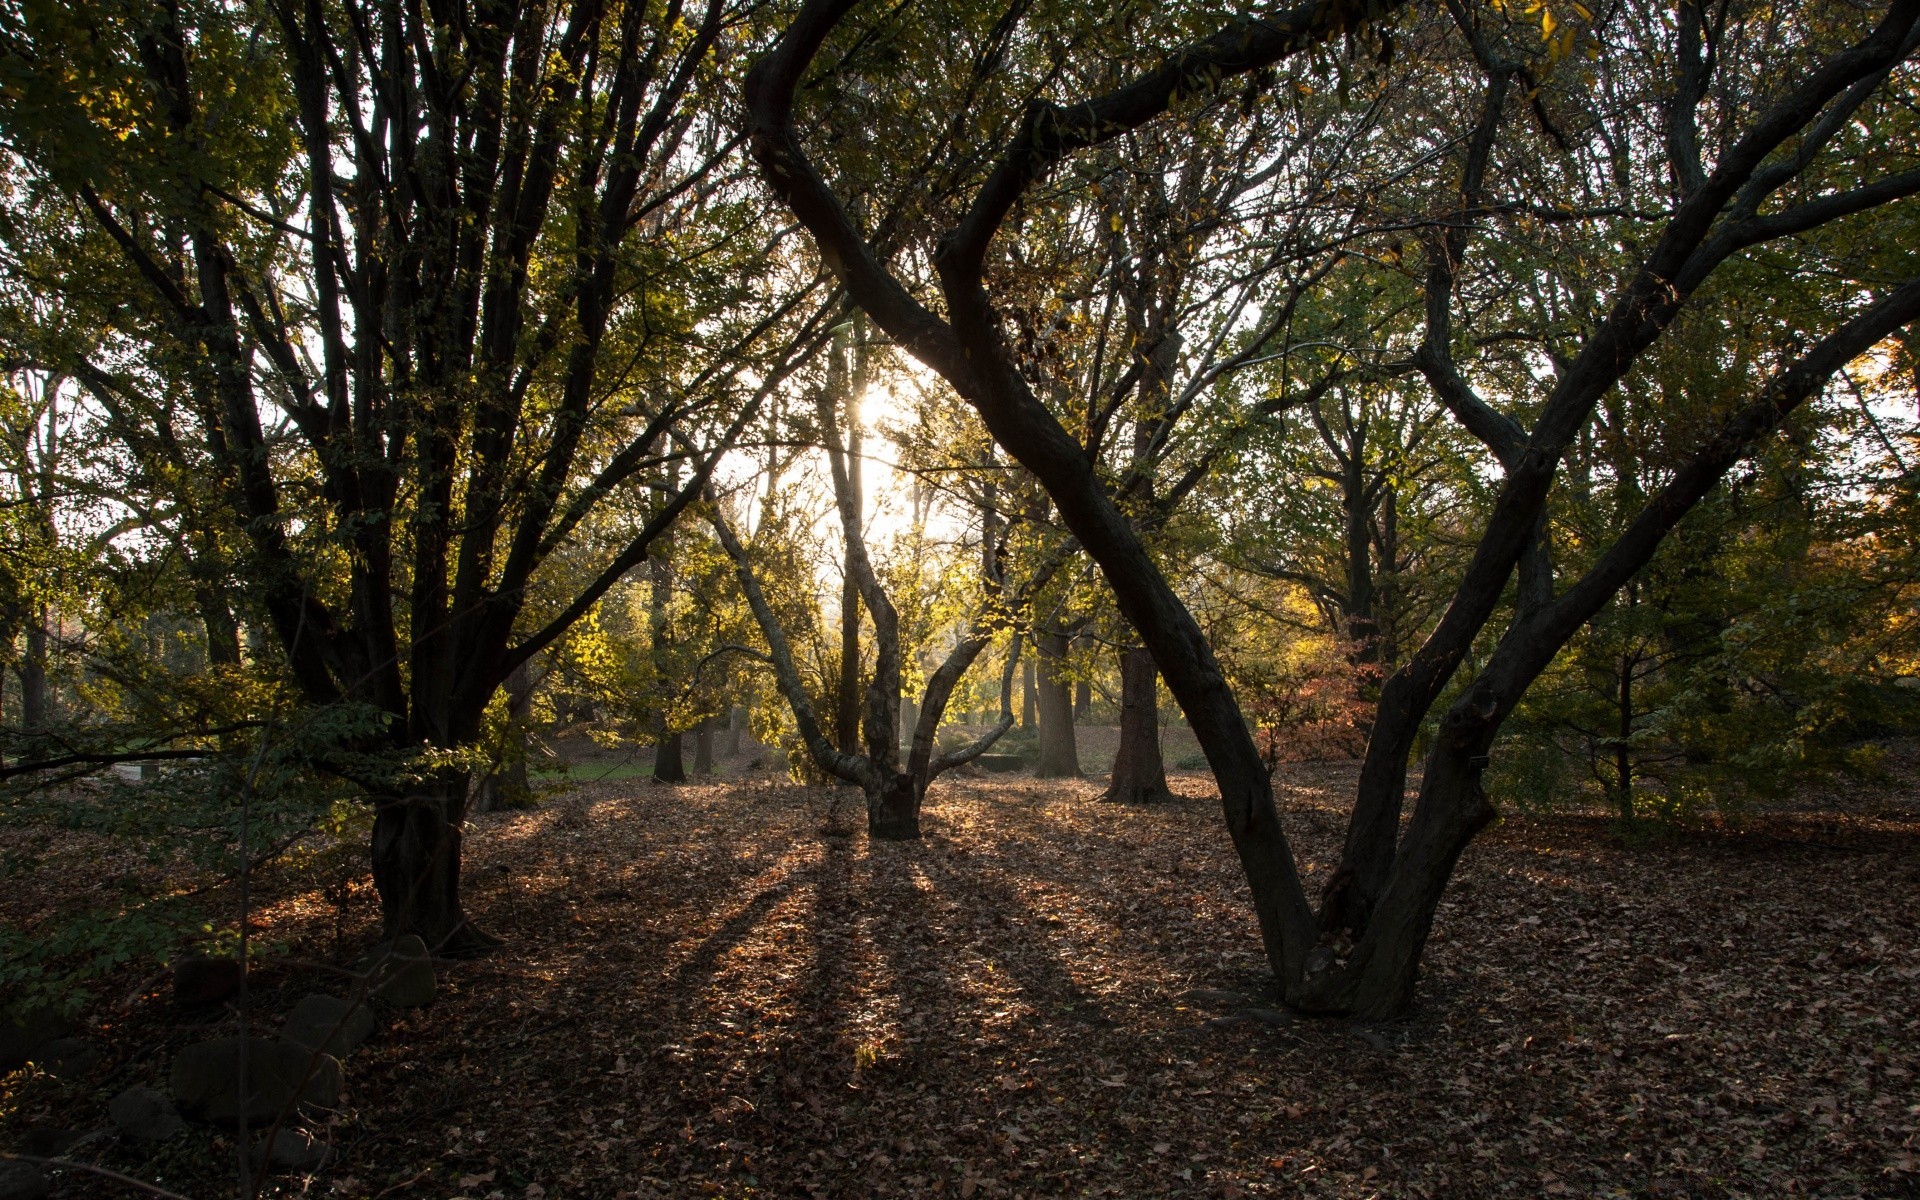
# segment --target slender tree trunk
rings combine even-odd
[[[1037,692],[1038,699],[1039,757],[1036,773],[1040,778],[1078,778],[1081,773],[1077,752],[1070,681],[1065,676],[1069,640],[1063,632],[1053,631],[1040,634],[1035,638],[1041,660]]]
[[[1161,751],[1157,704],[1158,674],[1150,652],[1137,644],[1121,652],[1122,689],[1118,752],[1104,800],[1127,803],[1146,803],[1170,799]]]
[[[530,664],[523,661],[511,671],[504,686],[510,725],[508,733],[510,744],[503,749],[499,768],[482,779],[475,789],[472,807],[474,812],[483,812],[532,807],[532,796],[528,773],[529,741],[526,725],[534,686]]]
[[[1020,728],[1024,731],[1029,731],[1035,728],[1038,695],[1036,681],[1036,669],[1033,661],[1030,657],[1022,666],[1022,704],[1020,722]]]
[[[714,718],[706,717],[697,726],[695,738],[695,759],[693,772],[696,779],[705,779],[713,774],[714,766],[713,745],[714,741],[713,732]]]
[[[1633,676],[1635,660],[1633,655],[1623,654],[1618,662],[1617,699],[1617,731],[1614,748],[1615,786],[1616,803],[1622,820],[1631,821],[1635,815],[1633,769],[1630,746],[1633,729]]]
[[[835,706],[836,741],[843,753],[857,754],[860,749],[861,652],[860,647],[861,604],[860,584],[853,561],[854,549],[850,546],[844,552],[841,603],[841,647]],[[863,520],[864,502],[860,454],[861,440],[856,397],[848,396],[846,406],[846,474],[848,478],[848,498],[855,522]]]
[[[742,750],[742,734],[746,724],[746,714],[743,706],[733,705],[729,709],[726,754],[730,757],[738,756]]]
[[[1090,720],[1092,692],[1090,680],[1082,679],[1075,681],[1073,691],[1073,715],[1075,722],[1084,724]],[[1091,649],[1092,635],[1090,631],[1084,631],[1074,639],[1074,644],[1083,650]]]
[[[21,709],[22,729],[29,734],[44,732],[49,722],[47,675],[48,641],[46,610],[42,606],[29,620],[25,633],[25,653],[16,668],[21,687]]]
[[[435,954],[457,957],[476,954],[499,943],[470,924],[462,906],[459,879],[467,778],[464,772],[446,772],[420,784],[416,790],[375,798],[375,818],[371,841],[371,860],[374,883],[380,897],[386,937],[418,934]]]

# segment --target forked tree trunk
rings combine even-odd
[[[919,815],[922,793],[913,776],[904,771],[868,784],[867,792],[869,837],[881,840],[914,840],[920,837]]]
[[[472,926],[463,910],[459,882],[463,820],[468,782],[465,772],[442,774],[403,794],[374,797],[375,816],[371,840],[371,863],[374,883],[381,900],[384,931],[387,938],[416,933],[436,955],[459,957],[480,953],[499,943]]]
[[[1148,803],[1170,799],[1162,755],[1157,708],[1158,673],[1149,650],[1135,644],[1121,654],[1122,688],[1118,750],[1105,800],[1126,803]]]
[[[1081,773],[1077,753],[1071,685],[1065,674],[1068,640],[1064,633],[1055,631],[1038,634],[1035,639],[1040,655],[1038,690],[1039,757],[1035,774],[1042,778],[1078,778]]]
[[[1037,478],[1080,545],[1101,565],[1123,614],[1150,647],[1216,771],[1226,823],[1246,874],[1269,958],[1291,1004],[1373,1018],[1404,1010],[1433,913],[1459,852],[1493,814],[1478,784],[1494,734],[1519,697],[1584,621],[1649,560],[1675,524],[1733,464],[1848,362],[1920,318],[1920,279],[1902,282],[1771,379],[1756,402],[1737,411],[1680,467],[1587,574],[1556,595],[1536,553],[1558,461],[1603,394],[1617,385],[1721,265],[1745,248],[1874,207],[1905,191],[1862,188],[1754,221],[1752,208],[1808,168],[1815,155],[1782,161],[1776,150],[1801,140],[1816,151],[1909,53],[1917,16],[1911,3],[1895,2],[1861,42],[1810,64],[1726,151],[1685,197],[1524,429],[1477,397],[1445,356],[1451,338],[1431,336],[1420,350],[1431,380],[1464,426],[1515,446],[1473,556],[1434,632],[1384,686],[1341,871],[1375,876],[1330,909],[1359,917],[1357,944],[1346,959],[1311,912],[1260,755],[1205,635],[1108,492],[1085,447],[1044,404],[1016,364],[988,283],[989,246],[1026,191],[1074,152],[1126,134],[1204,86],[1270,66],[1376,17],[1394,4],[1319,3],[1231,25],[1106,94],[1051,107],[1021,126],[960,222],[932,249],[940,281],[941,314],[922,305],[866,241],[808,155],[793,118],[793,97],[835,28],[854,6],[839,0],[807,0],[773,49],[755,65],[744,87],[751,148],[764,180],[808,230],[853,298],[904,348],[946,378],[983,419],[996,441]],[[1410,826],[1400,835],[1401,789],[1414,736],[1519,574],[1519,604],[1495,654],[1440,722]],[[1473,226],[1466,218],[1435,238],[1427,295],[1430,326],[1449,333],[1452,272]],[[1517,65],[1493,64],[1484,118],[1472,139],[1464,193],[1475,197]]]

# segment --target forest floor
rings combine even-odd
[[[395,1019],[349,1060],[347,1105],[324,1130],[335,1156],[318,1174],[275,1179],[264,1194],[351,1198],[914,1197],[1908,1196],[1920,1194],[1920,809],[1909,789],[1822,797],[1814,806],[1624,849],[1598,816],[1506,819],[1470,847],[1438,920],[1415,1012],[1391,1025],[1294,1018],[1274,1008],[1244,887],[1206,776],[1176,772],[1174,802],[1126,810],[1099,803],[1097,784],[998,776],[937,786],[919,844],[870,843],[858,830],[857,793],[751,778],[670,788],[631,778],[584,785],[534,811],[477,817],[467,839],[469,912],[506,945],[490,959],[446,965],[435,1004]],[[16,1148],[30,1128],[90,1127],[118,1089],[163,1080],[175,1048],[212,1035],[155,996],[94,1015],[108,1058],[80,1079],[20,1071],[0,1083],[0,1147]],[[294,871],[263,878],[262,932],[291,949],[262,967],[253,989],[259,1023],[321,984],[301,959],[344,958],[376,937],[366,884],[330,902]],[[106,1138],[77,1153],[196,1198],[232,1195],[233,1147],[211,1130],[194,1130],[153,1155]],[[1282,768],[1284,820],[1303,857],[1322,872],[1337,850],[1350,764]],[[55,1198],[136,1194],[69,1171],[56,1178]]]

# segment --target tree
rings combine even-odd
[[[24,348],[77,377],[101,404],[171,430],[189,467],[213,481],[219,527],[306,703],[377,711],[380,735],[322,766],[356,780],[375,806],[370,856],[389,934],[414,932],[448,953],[488,946],[461,909],[458,862],[470,753],[498,685],[593,607],[698,496],[718,455],[806,341],[805,286],[782,287],[777,242],[729,179],[734,139],[706,100],[725,75],[720,49],[745,17],[724,0],[693,9],[604,1],[558,8],[507,1],[424,10],[352,2],[336,6],[188,7],[30,6],[7,21],[4,129],[31,213],[8,231],[19,279],[108,308],[114,337],[79,361],[58,361],[58,347]],[[662,458],[649,450],[671,426],[697,448],[667,451],[687,472],[558,596],[543,571],[603,502],[643,486]]]
[[[954,692],[971,666],[1010,625],[1032,591],[1045,585],[1062,560],[1058,555],[1041,563],[1024,585],[1010,582],[1006,568],[1008,525],[991,506],[975,509],[980,534],[977,580],[972,610],[941,663],[928,677],[903,764],[900,758],[904,652],[900,614],[870,551],[845,430],[859,423],[857,388],[866,381],[847,355],[831,357],[823,385],[817,390],[816,429],[827,458],[844,549],[844,563],[858,585],[861,602],[873,626],[874,663],[865,694],[862,753],[842,751],[823,726],[800,671],[782,621],[763,590],[750,553],[717,501],[709,512],[713,527],[738,573],[738,580],[763,634],[777,685],[792,712],[804,747],[815,767],[829,776],[863,788],[871,837],[893,840],[918,839],[921,804],[933,779],[984,754],[1013,725],[1013,682],[1019,658],[1017,641],[1008,652],[1001,677],[999,721],[971,743],[940,753],[936,736]]]
[[[1320,914],[1314,911],[1278,819],[1264,765],[1209,644],[1076,439],[1022,373],[996,304],[990,258],[1017,209],[1062,160],[1162,116],[1186,97],[1283,64],[1341,34],[1370,31],[1383,6],[1322,0],[1280,13],[1230,20],[1107,90],[1062,104],[1043,95],[1058,72],[1020,78],[1031,89],[989,168],[943,193],[963,196],[929,253],[937,278],[917,294],[876,247],[811,158],[794,117],[799,80],[856,7],[850,0],[809,0],[747,79],[748,125],[761,175],[804,225],[856,302],[906,350],[945,378],[978,411],[998,443],[1040,480],[1078,541],[1101,566],[1126,618],[1148,646],[1207,754],[1283,996],[1301,1008],[1385,1017],[1408,1005],[1434,911],[1460,852],[1493,813],[1479,782],[1493,737],[1527,685],[1729,469],[1845,364],[1920,316],[1920,282],[1893,281],[1832,299],[1839,316],[1820,337],[1783,348],[1769,373],[1700,440],[1592,569],[1556,590],[1540,545],[1542,517],[1563,454],[1593,411],[1731,258],[1895,201],[1920,188],[1920,173],[1898,170],[1847,131],[1885,95],[1891,70],[1912,53],[1920,5],[1898,0],[1875,16],[1799,27],[1754,21],[1748,55],[1709,55],[1680,36],[1677,53],[1663,53],[1669,32],[1618,15],[1586,27],[1568,19],[1546,45],[1555,62],[1590,40],[1664,67],[1629,80],[1640,98],[1667,97],[1669,192],[1614,197],[1613,210],[1652,213],[1569,320],[1567,365],[1506,414],[1449,371],[1452,280],[1428,286],[1427,375],[1459,422],[1496,451],[1504,477],[1446,613],[1409,660],[1385,682],[1341,864]],[[1468,62],[1432,51],[1417,82],[1478,97],[1460,188],[1475,216],[1487,150],[1515,112],[1564,141],[1537,94],[1540,68],[1519,55],[1540,36],[1518,16],[1451,10]],[[1519,565],[1521,599],[1492,653],[1441,718],[1407,832],[1399,826],[1413,738],[1498,610]],[[1535,193],[1499,203],[1503,213],[1558,215],[1569,176],[1584,191],[1648,165],[1647,155],[1569,156],[1566,176],[1510,181]],[[1709,76],[1723,83],[1709,169],[1694,116]],[[1471,222],[1441,222],[1432,237],[1444,251]],[[1816,162],[1833,191],[1794,192]],[[1418,28],[1429,47],[1445,46],[1443,25]],[[1550,260],[1502,265],[1550,271]],[[1451,273],[1457,252],[1434,258]],[[1589,150],[1608,139],[1588,128]]]

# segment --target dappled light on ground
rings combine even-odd
[[[470,911],[507,946],[493,958],[447,966],[439,1001],[392,1024],[355,1058],[346,1109],[328,1131],[338,1154],[306,1194],[329,1196],[805,1197],[1670,1195],[1893,1194],[1913,1183],[1920,964],[1911,898],[1920,879],[1920,817],[1876,817],[1810,845],[1764,831],[1621,850],[1584,817],[1502,824],[1474,845],[1441,912],[1417,1011],[1403,1023],[1369,1026],[1292,1018],[1274,1006],[1248,903],[1206,779],[1176,776],[1174,802],[1145,809],[1101,804],[1094,784],[961,780],[935,790],[922,843],[873,843],[828,823],[834,790],[739,784],[663,787],[623,780],[579,790],[536,812],[480,817],[469,834]],[[1305,859],[1329,860],[1350,767],[1293,770],[1282,800]],[[183,1033],[145,1009],[131,1017],[117,1081],[156,1071]],[[319,954],[331,936],[320,906],[289,897],[272,911]],[[286,962],[263,971],[256,1002],[268,1014],[300,992],[301,969]],[[29,1079],[14,1089],[21,1111],[74,1102],[55,1080]],[[373,937],[360,908],[349,940]]]

